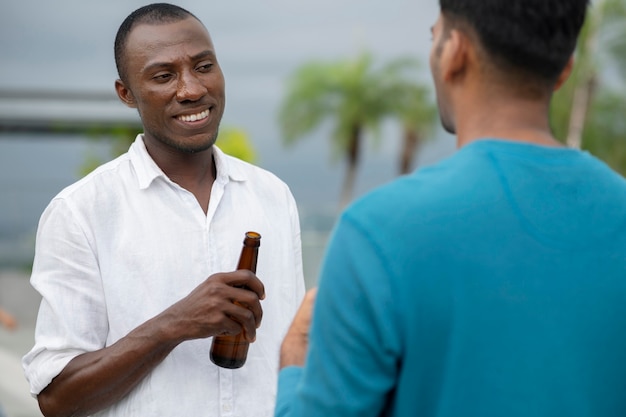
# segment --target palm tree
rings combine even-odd
[[[401,92],[396,96],[398,99],[395,104],[396,108],[394,112],[397,119],[401,122],[403,130],[403,143],[400,151],[399,160],[399,175],[410,173],[413,169],[415,157],[422,142],[429,137],[437,117],[437,109],[432,100],[430,94],[430,89],[423,85],[416,82],[403,87]]]
[[[576,53],[576,64],[570,79],[555,97],[552,108],[552,114],[556,135],[565,141],[568,146],[578,148],[582,147],[585,128],[588,118],[592,116],[594,100],[600,91],[600,76],[607,74],[601,70],[612,65],[626,75],[626,33],[624,29],[626,20],[626,3],[622,0],[597,0],[590,12],[580,36]]]
[[[332,136],[334,154],[345,157],[347,169],[341,191],[340,208],[348,204],[351,199],[360,159],[363,137],[365,131],[371,131],[377,138],[382,120],[388,116],[398,112],[397,93],[412,83],[406,75],[408,70],[416,70],[415,61],[406,59],[395,60],[381,67],[375,67],[371,54],[363,53],[355,59],[342,60],[337,62],[310,62],[297,69],[288,82],[287,91],[279,112],[279,122],[285,142],[291,144],[321,125],[325,121],[330,120],[334,125]]]

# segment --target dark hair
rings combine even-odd
[[[115,39],[114,50],[115,61],[119,77],[126,83],[126,65],[124,51],[129,34],[136,25],[141,24],[160,24],[176,22],[191,17],[200,20],[194,15],[185,9],[178,6],[166,3],[155,3],[141,7],[130,14],[122,23],[119,28]]]
[[[589,0],[440,0],[442,15],[453,25],[467,25],[475,34],[491,61],[498,68],[523,74],[545,82],[552,83],[558,78],[574,51],[579,33],[584,22]]]

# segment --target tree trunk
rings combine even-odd
[[[400,155],[399,170],[400,175],[407,174],[413,170],[413,164],[416,153],[419,145],[420,139],[417,132],[414,128],[405,127],[404,131],[403,144]]]
[[[595,90],[597,80],[596,73],[594,64],[591,60],[595,59],[598,45],[598,32],[600,29],[606,13],[606,0],[599,0],[595,6],[595,12],[590,15],[590,31],[585,40],[582,40],[585,44],[586,49],[582,64],[583,74],[582,83],[575,88],[566,141],[567,146],[580,150],[582,143],[582,137],[587,115]]]
[[[340,203],[340,209],[344,208],[351,202],[360,155],[361,135],[361,126],[357,124],[353,126],[346,153],[347,165],[346,175],[344,181],[341,192]]]
[[[572,110],[571,110],[567,136],[566,141],[567,146],[577,149],[581,149],[582,137],[588,111],[593,95],[595,88],[595,77],[591,76],[581,85],[576,88],[573,98]]]

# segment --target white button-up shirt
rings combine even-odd
[[[212,188],[208,212],[206,216],[193,195],[170,180],[151,159],[140,135],[126,154],[104,165],[57,195],[43,213],[39,225],[31,283],[42,295],[34,347],[22,361],[33,395],[37,395],[77,355],[111,345],[140,324],[153,317],[188,294],[211,274],[235,270],[245,233],[251,229],[262,235],[256,274],[265,284],[266,298],[262,303],[264,317],[255,342],[250,347],[246,364],[238,370],[221,369],[209,361],[210,338],[183,342],[127,396],[115,405],[97,414],[103,416],[269,416],[273,414],[280,343],[304,293],[299,222],[295,202],[287,186],[271,173],[226,155],[214,147],[217,177]]]

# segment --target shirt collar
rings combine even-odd
[[[213,155],[216,166],[217,177],[216,180],[220,180],[224,182],[228,182],[228,180],[237,181],[246,181],[248,178],[248,171],[244,171],[242,163],[234,163],[235,160],[231,157],[227,156],[224,152],[215,145],[213,145]]]
[[[132,164],[136,172],[140,189],[145,189],[149,187],[155,178],[161,177],[168,178],[165,174],[150,156],[145,146],[143,139],[143,134],[138,134],[135,140],[129,150],[129,156]],[[225,184],[230,180],[235,181],[245,181],[248,177],[247,172],[242,169],[243,165],[233,163],[233,159],[229,157],[215,145],[213,147],[213,155],[216,166],[217,177],[215,181]]]

